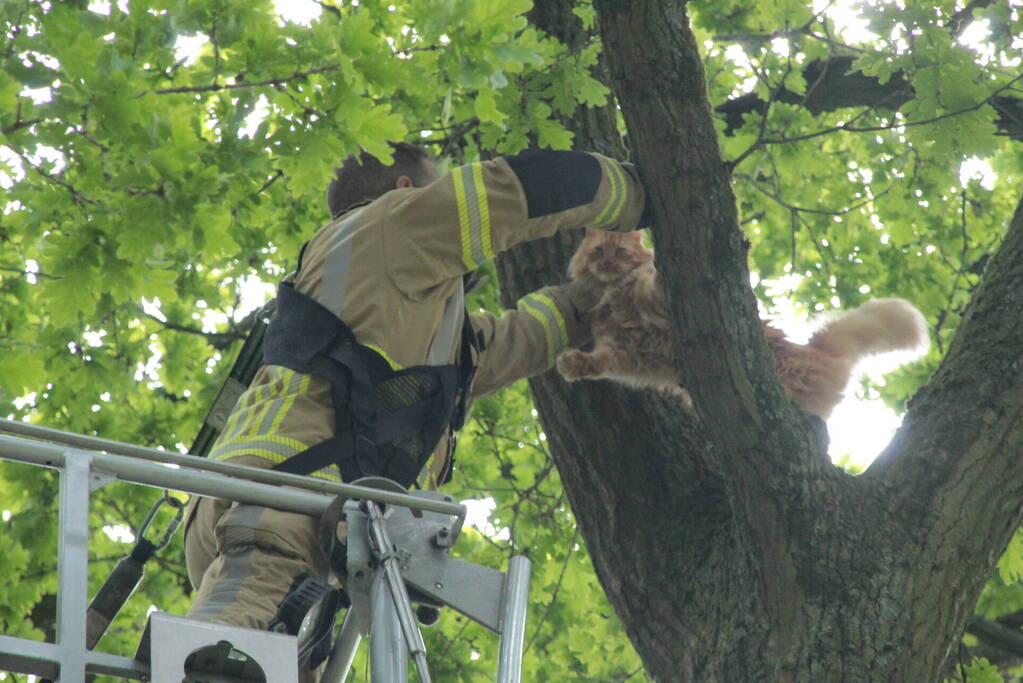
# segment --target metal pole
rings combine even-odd
[[[405,640],[408,644],[408,650],[415,662],[421,683],[431,683],[426,656],[426,647],[420,631],[416,623],[410,600],[399,567],[395,549],[389,538],[380,508],[374,502],[365,505],[369,519],[369,528],[372,544],[376,551],[389,587],[393,603]]]
[[[0,431],[107,453],[153,462],[170,464],[191,469],[227,475],[258,482],[298,488],[363,500],[374,500],[382,503],[457,516],[460,525],[466,516],[466,507],[460,504],[410,496],[406,494],[330,481],[320,478],[279,472],[272,470],[207,459],[191,455],[159,450],[96,437],[92,437],[0,418]],[[0,435],[0,452],[5,452],[4,444],[14,444],[25,441]]]
[[[61,650],[59,680],[66,683],[84,681],[86,673],[86,607],[88,587],[88,527],[90,458],[70,458],[61,474],[59,521],[60,536],[58,554],[57,624],[56,643]]]
[[[510,560],[502,598],[500,637],[497,683],[519,683],[521,676],[521,667],[523,652],[523,644],[531,569],[531,562],[525,556],[513,556]]]
[[[388,593],[389,589],[383,570],[378,570],[375,574],[370,592],[370,607],[372,615],[372,631],[370,637],[370,653],[371,683],[407,683],[407,669],[406,648],[395,604]]]
[[[72,463],[91,461],[93,470],[115,475],[120,479],[161,488],[168,488],[193,494],[226,498],[256,505],[268,506],[311,515],[321,515],[333,498],[306,491],[235,479],[212,473],[183,468],[166,467],[160,464],[123,456],[88,452],[41,442],[0,435],[0,452],[13,459],[45,466],[70,468]]]
[[[464,517],[466,509],[463,505],[421,498],[395,492],[323,481],[331,490],[319,485],[309,485],[310,477],[296,477],[298,481],[283,480],[272,482],[288,486],[271,485],[263,474],[271,471],[258,468],[204,460],[193,456],[176,456],[187,461],[184,467],[167,466],[134,457],[89,452],[58,446],[50,443],[0,435],[0,453],[11,459],[47,466],[57,467],[74,458],[92,458],[94,469],[116,475],[120,479],[162,488],[169,488],[193,494],[226,498],[250,504],[268,506],[316,516],[320,516],[332,499],[311,491],[292,488],[313,489],[328,493],[339,491],[354,498],[379,501],[401,507],[434,511]],[[204,466],[218,464],[217,472]],[[223,476],[218,472],[224,466],[233,471],[225,471]]]
[[[348,675],[362,637],[359,631],[356,618],[353,614],[353,608],[349,608],[345,618],[339,635],[332,648],[327,665],[320,679],[320,683],[343,683]]]

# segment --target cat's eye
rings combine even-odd
[[[604,256],[603,255],[604,251],[602,247],[596,247],[593,251],[594,255],[598,257]]]

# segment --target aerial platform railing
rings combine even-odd
[[[449,606],[500,635],[497,683],[518,683],[520,675],[530,564],[526,557],[511,557],[507,573],[450,558],[447,554],[464,525],[466,508],[439,493],[369,488],[205,459],[1,419],[0,458],[59,470],[60,478],[56,635],[53,644],[0,634],[0,671],[34,674],[44,679],[78,683],[91,673],[156,683],[190,681],[184,659],[204,637],[210,645],[229,643],[255,661],[262,678],[238,674],[204,677],[200,680],[283,682],[297,679],[297,663],[268,654],[297,651],[295,636],[217,625],[154,612],[150,622],[152,641],[162,633],[174,633],[182,654],[163,641],[150,657],[144,646],[133,658],[97,652],[87,647],[88,512],[91,494],[114,480],[297,512],[318,517],[340,496],[348,519],[349,577],[345,587],[352,602],[322,675],[321,683],[344,681],[362,637],[370,640],[369,663],[372,683],[405,683],[409,656],[414,661],[421,682],[430,682],[423,642],[411,610],[409,593],[433,606]]]

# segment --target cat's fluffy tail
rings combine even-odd
[[[839,315],[828,322],[811,337],[809,345],[831,354],[841,357],[852,363],[870,355],[899,350],[925,352],[929,344],[927,323],[923,316],[912,304],[900,298],[883,298],[868,301],[859,307]]]

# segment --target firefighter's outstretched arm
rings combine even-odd
[[[438,284],[476,268],[496,254],[521,242],[549,236],[558,230],[587,227],[609,230],[630,230],[641,226],[646,196],[635,167],[593,153],[562,151],[538,151],[460,166],[428,186],[392,191],[365,209],[365,221],[379,221],[385,226],[384,247],[387,271],[397,287],[415,299]]]
[[[516,309],[505,311],[499,316],[488,314],[469,316],[480,343],[478,367],[472,393],[476,397],[492,393],[520,379],[541,373],[553,366],[558,355],[567,348],[580,346],[589,341],[590,331],[583,317],[597,302],[600,293],[581,283],[574,283],[545,287],[521,298],[517,303]]]

